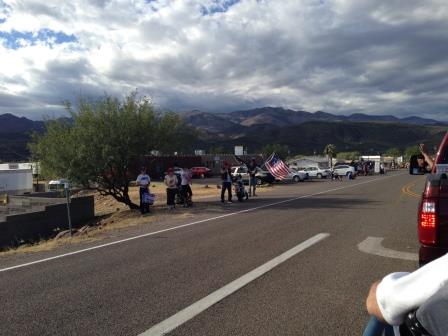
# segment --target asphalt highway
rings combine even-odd
[[[408,175],[403,172],[394,172],[384,176],[362,177],[352,181],[318,181],[278,186],[244,203],[225,204],[209,201],[214,210],[184,220],[178,219],[123,230],[101,241],[29,255],[18,255],[0,258],[0,335],[141,335],[157,335],[154,326],[166,326],[162,323],[170,318],[170,335],[359,335],[368,318],[364,302],[370,283],[393,271],[412,271],[418,266],[416,261],[377,255],[360,251],[358,245],[369,237],[381,237],[383,248],[417,254],[416,219],[418,196],[423,187],[424,177]],[[244,277],[261,266],[264,271],[252,280]],[[239,287],[230,292],[226,288],[236,280]],[[188,312],[180,317],[178,313],[189,307]],[[318,241],[308,244],[313,237],[320,237]],[[248,280],[241,285],[240,278]]]

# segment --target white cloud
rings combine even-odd
[[[445,57],[448,51],[448,6],[441,0],[422,1],[314,0],[243,0],[231,5],[225,0],[96,0],[74,0],[70,2],[26,0],[0,0],[0,95],[9,97],[3,101],[23,100],[20,104],[0,103],[0,113],[10,112],[40,118],[48,105],[52,114],[62,100],[71,99],[78,94],[94,95],[106,92],[119,96],[137,88],[141,94],[150,95],[158,106],[178,110],[198,108],[211,111],[223,111],[267,105],[314,111],[319,110],[336,113],[364,112],[374,114],[399,113],[404,116],[413,114],[445,119],[445,109],[448,98],[444,98],[448,82],[448,69]],[[42,30],[56,32],[42,38]],[[75,37],[65,41],[64,36]],[[11,48],[12,39],[16,48]]]

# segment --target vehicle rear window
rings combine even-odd
[[[438,159],[438,164],[448,164],[448,142],[441,150],[440,155]]]

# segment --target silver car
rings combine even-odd
[[[347,165],[339,165],[333,168],[334,173],[340,176],[346,176],[350,173],[352,173],[352,175],[354,175],[356,174],[355,169],[354,167]]]
[[[308,167],[303,170],[308,174],[310,178],[319,178],[317,179],[327,178],[330,174],[330,170],[328,169],[322,169],[318,167]]]
[[[295,182],[302,182],[308,179],[309,177],[308,173],[304,171],[299,171],[293,168],[290,168],[290,174],[282,180],[284,181],[288,181],[289,180]]]

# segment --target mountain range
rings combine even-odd
[[[237,130],[242,130],[241,126],[248,127],[260,125],[269,125],[272,127],[281,127],[301,124],[314,121],[329,122],[382,122],[406,124],[417,125],[446,125],[446,123],[431,119],[412,116],[413,117],[400,118],[390,115],[368,115],[359,113],[346,116],[340,115],[335,115],[330,113],[319,111],[313,113],[304,111],[298,111],[274,107],[264,107],[255,109],[225,113],[216,113],[204,112],[196,110],[188,112],[181,113],[182,118],[189,124],[194,127],[214,132],[227,131],[232,129]]]
[[[431,119],[416,117],[398,118],[390,115],[374,116],[362,114],[354,114],[347,116],[336,115],[320,111],[313,113],[273,107],[264,107],[255,109],[225,113],[215,113],[199,111],[178,112],[186,124],[196,129],[199,137],[192,147],[208,150],[212,147],[219,147],[228,152],[232,152],[235,145],[245,145],[251,153],[258,151],[267,144],[283,144],[288,146],[293,153],[308,154],[321,153],[326,144],[334,143],[339,151],[349,151],[356,150],[368,153],[377,153],[393,147],[403,148],[420,143],[426,143],[430,146],[436,146],[447,129],[448,124]],[[44,121],[33,121],[23,117],[18,117],[11,114],[2,114],[0,118],[0,161],[17,161],[26,159],[29,155],[27,147],[32,132],[42,132],[45,127]]]
[[[292,153],[308,154],[321,153],[326,144],[334,143],[339,151],[359,151],[370,154],[375,154],[394,147],[402,149],[420,143],[425,143],[432,147],[438,144],[446,131],[447,124],[436,120],[418,117],[399,118],[389,115],[374,116],[362,114],[354,114],[347,116],[336,115],[320,111],[312,113],[273,107],[264,107],[255,109],[225,113],[214,113],[198,111],[184,112],[180,114],[187,124],[197,129],[200,135],[196,146],[206,149],[219,147],[231,152],[234,145],[243,145],[247,147],[249,152],[258,151],[267,144],[280,144],[287,145]]]

